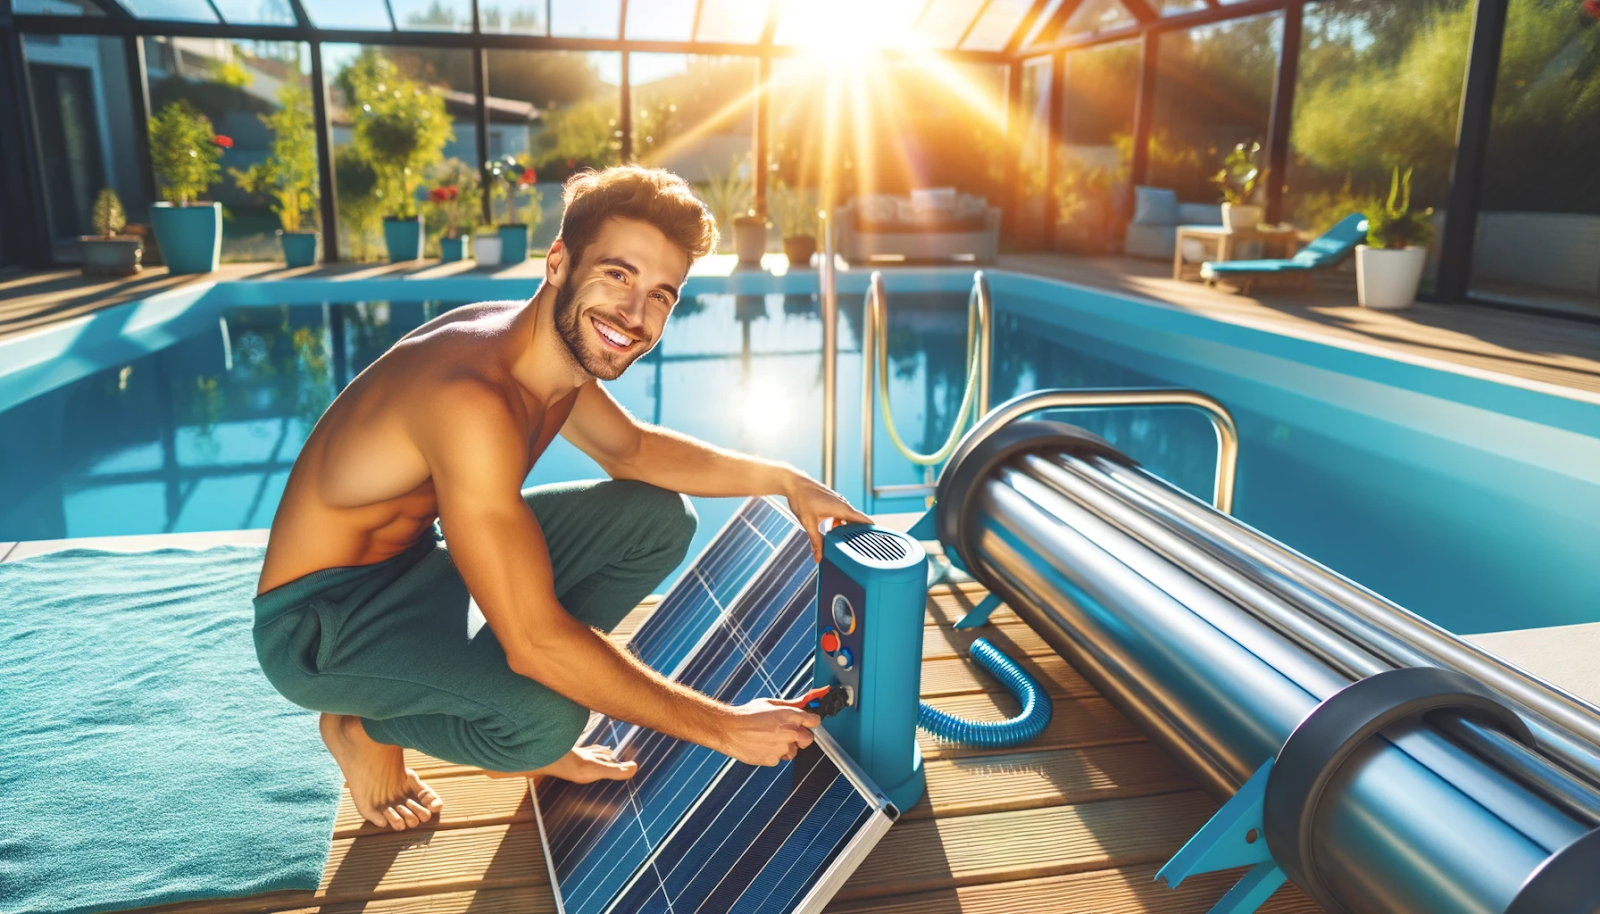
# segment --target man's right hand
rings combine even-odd
[[[732,707],[726,720],[720,745],[713,747],[743,763],[762,766],[773,766],[790,759],[813,742],[814,737],[810,729],[821,724],[820,716],[801,709],[798,703],[772,699],[757,699],[742,705]]]

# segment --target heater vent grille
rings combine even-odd
[[[842,537],[841,545],[860,557],[883,562],[898,562],[904,560],[908,554],[905,544],[897,537],[872,529],[849,532]]]

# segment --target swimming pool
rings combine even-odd
[[[1034,277],[991,273],[996,311],[993,400],[1040,387],[1180,385],[1211,393],[1234,410],[1243,443],[1236,512],[1244,520],[1460,633],[1600,619],[1600,574],[1588,557],[1600,528],[1600,400],[1280,335]],[[400,336],[460,301],[522,296],[533,290],[487,280],[225,283],[107,312],[74,329],[0,348],[0,540],[267,526],[303,436],[340,386]],[[711,441],[820,470],[821,324],[814,275],[692,277],[659,347],[608,388],[635,414]],[[891,400],[902,432],[914,446],[930,448],[942,439],[961,394],[967,274],[956,269],[890,272]],[[1107,437],[1155,472],[1202,496],[1209,494],[1215,446],[1206,420],[1182,409],[1079,412],[1073,420]],[[864,274],[841,276],[838,490],[860,500],[859,341]],[[531,473],[530,484],[599,475],[594,463],[559,439]],[[919,472],[889,447],[880,418],[875,474],[880,485],[919,481]],[[734,502],[699,500],[704,541],[728,515]],[[875,510],[916,510],[921,500],[879,501]]]

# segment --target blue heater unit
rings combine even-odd
[[[813,684],[840,692],[847,706],[824,721],[824,727],[901,813],[919,801],[925,788],[922,760],[916,737],[919,710],[922,639],[927,588],[927,556],[920,543],[903,533],[875,526],[849,524],[830,531],[825,538],[818,586],[817,641]]]

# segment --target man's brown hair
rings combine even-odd
[[[628,218],[648,223],[658,229],[693,262],[714,250],[717,244],[718,232],[714,219],[686,181],[671,172],[632,165],[621,165],[598,171],[579,172],[567,180],[563,190],[564,211],[558,239],[562,241],[574,266],[581,261],[584,249],[595,239],[605,221],[612,218]]]

